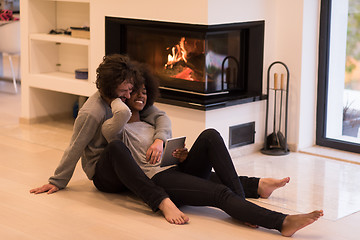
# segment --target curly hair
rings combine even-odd
[[[142,78],[137,78],[134,82],[133,93],[137,92],[142,86],[142,84],[144,84],[147,92],[147,102],[143,110],[142,111],[146,110],[148,107],[152,106],[159,95],[159,80],[147,64],[143,63],[140,63],[136,62],[135,64],[137,65],[142,76]]]
[[[134,84],[134,81],[142,81],[143,78],[139,70],[134,63],[127,56],[118,54],[114,54],[105,56],[104,57],[102,62],[99,66],[96,71],[96,86],[101,94],[106,97],[111,99],[119,97],[116,94],[116,89],[119,85],[125,81]]]

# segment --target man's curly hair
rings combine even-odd
[[[138,91],[142,86],[142,84],[144,84],[147,92],[147,102],[143,110],[142,111],[146,110],[149,107],[153,105],[159,94],[159,80],[147,64],[143,63],[137,63],[139,62],[135,63],[137,65],[142,76],[142,78],[138,78],[134,80],[134,84],[133,91],[134,93]]]
[[[103,62],[99,66],[96,71],[96,86],[101,94],[106,97],[112,99],[117,98],[116,90],[119,85],[125,81],[134,84],[134,81],[143,81],[142,78],[143,78],[135,63],[130,60],[127,56],[118,54],[111,54],[113,55],[108,55],[103,58]]]

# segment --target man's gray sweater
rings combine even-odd
[[[88,178],[92,180],[95,173],[96,164],[99,159],[101,152],[105,149],[107,142],[103,135],[102,136],[101,128],[104,121],[112,117],[112,112],[110,106],[103,100],[98,91],[88,99],[80,110],[74,124],[72,137],[69,145],[65,151],[61,160],[53,176],[49,178],[49,182],[61,189],[66,187],[73,174],[78,161],[81,158],[82,167]],[[168,136],[167,130],[171,127],[171,122],[164,112],[161,111],[154,106],[152,106],[141,114],[142,119],[155,127],[154,139],[158,138],[164,140],[166,140]]]

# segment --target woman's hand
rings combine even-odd
[[[49,194],[51,194],[55,192],[59,191],[59,188],[54,185],[49,183],[50,184],[46,184],[41,187],[32,189],[31,188],[30,193],[38,194],[46,192]]]
[[[164,142],[162,140],[158,139],[156,139],[152,145],[151,145],[147,151],[146,155],[146,159],[150,164],[154,164],[160,161],[162,153],[163,153],[163,146]]]
[[[185,161],[187,157],[189,152],[188,153],[188,149],[184,147],[184,148],[177,149],[173,152],[172,156],[176,158],[178,158],[180,163],[184,161],[184,159]]]

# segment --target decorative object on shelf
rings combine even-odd
[[[76,69],[75,72],[75,78],[78,79],[88,79],[88,69],[86,68],[82,68],[80,69]]]
[[[71,31],[68,29],[53,29],[49,31],[49,34],[53,34],[56,35],[60,34],[67,35],[71,35]]]
[[[90,28],[88,27],[70,27],[71,31],[71,35],[72,37],[81,38],[90,39]]]
[[[288,112],[288,104],[289,84],[290,74],[287,66],[283,62],[277,61],[271,64],[268,69],[267,74],[267,96],[268,96],[266,108],[266,115],[265,132],[264,147],[261,152],[268,155],[285,155],[289,153],[287,141],[287,128],[288,120],[287,122]],[[281,73],[280,78],[278,73],[274,73],[272,88],[270,82],[271,73],[271,69],[275,64],[280,64],[285,68],[286,72],[286,81],[284,73]],[[270,97],[270,91],[272,91],[273,101],[273,127],[272,131],[268,136],[268,127],[270,115],[269,107]],[[280,101],[278,110],[277,111],[278,97],[278,93],[280,93]],[[285,118],[283,123],[284,127],[282,128],[282,122],[283,118]],[[282,106],[285,100],[285,108]],[[279,124],[277,127],[277,118]],[[281,130],[284,129],[284,134]],[[285,98],[283,97],[285,93]],[[278,129],[276,132],[276,127]]]

